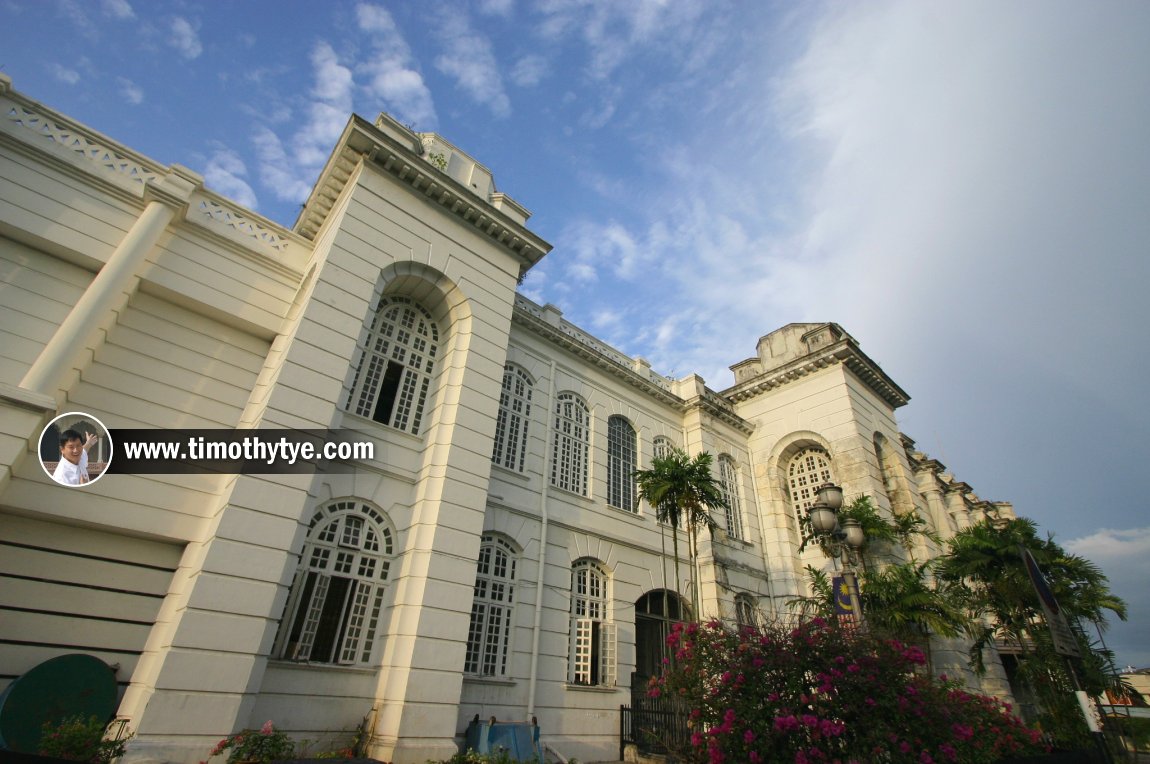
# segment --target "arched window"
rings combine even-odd
[[[584,559],[576,562],[572,567],[570,653],[569,679],[573,684],[596,685],[614,685],[616,681],[616,638],[615,625],[608,620],[607,575],[598,562],[590,559]]]
[[[588,488],[588,469],[590,434],[590,414],[586,405],[575,393],[565,392],[557,396],[555,408],[554,433],[551,475],[551,484],[556,487],[586,496]]]
[[[414,434],[419,433],[438,349],[439,329],[430,313],[416,302],[404,296],[386,296],[380,299],[353,381],[347,405],[349,411]]]
[[[688,616],[686,604],[677,593],[664,589],[647,592],[635,602],[635,674],[644,679],[660,675],[665,668],[664,659],[671,657],[667,642],[674,623],[682,621]]]
[[[636,433],[627,419],[621,416],[611,416],[608,421],[608,463],[607,467],[608,497],[609,505],[632,512],[637,511],[635,500],[635,485],[633,475],[636,468]]]
[[[758,620],[757,609],[753,597],[745,593],[741,593],[735,596],[736,622],[739,628],[754,627],[758,625]]]
[[[524,467],[530,417],[533,380],[524,370],[512,364],[508,364],[505,368],[504,372],[492,461],[500,466],[522,472]]]
[[[482,539],[479,555],[468,639],[465,656],[465,673],[482,676],[505,676],[507,672],[513,605],[516,554],[510,543],[497,536],[486,534]]]
[[[385,516],[367,503],[343,499],[321,507],[312,517],[298,572],[293,583],[285,618],[281,623],[279,653],[284,659],[321,663],[368,664],[374,648],[393,551],[393,533]]]
[[[830,459],[826,452],[818,448],[808,448],[795,455],[791,460],[787,471],[790,496],[793,512],[801,528],[802,517],[814,501],[818,487],[824,483],[834,482]]]
[[[659,459],[667,457],[674,450],[674,445],[670,439],[664,436],[656,436],[653,441],[653,446],[652,455],[653,459]]]
[[[729,536],[736,539],[743,539],[742,516],[738,485],[737,470],[733,459],[728,454],[721,454],[718,460],[719,470],[719,483],[723,497],[726,502],[725,515],[727,531]]]

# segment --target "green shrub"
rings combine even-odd
[[[106,764],[123,755],[128,741],[132,735],[115,740],[105,740],[107,725],[94,715],[86,719],[80,716],[68,717],[58,721],[45,723],[42,728],[40,745],[38,751],[38,755],[94,764]]]

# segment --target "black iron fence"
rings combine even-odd
[[[624,705],[620,706],[620,760],[624,759],[624,750],[629,743],[635,745],[641,754],[657,754],[666,755],[674,762],[676,754],[689,750],[691,730],[688,725],[688,709],[677,699],[665,696],[651,697],[648,693],[648,678],[635,672],[632,676],[631,706]]]

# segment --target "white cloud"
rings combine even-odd
[[[59,14],[76,26],[82,35],[91,39],[95,39],[95,27],[88,15],[85,8],[75,0],[61,0],[57,6]]]
[[[619,328],[623,320],[624,316],[620,311],[610,308],[603,308],[596,311],[592,317],[591,325],[596,331],[603,332],[611,332]]]
[[[382,7],[362,3],[356,8],[358,28],[369,35],[369,42],[372,49],[370,56],[355,68],[368,77],[365,87],[370,94],[382,100],[384,109],[403,122],[411,124],[422,130],[434,130],[437,126],[437,119],[431,94],[419,72],[415,69],[410,49],[389,13]]]
[[[332,46],[324,41],[315,46],[310,57],[314,80],[303,123],[287,142],[291,154],[285,149],[285,142],[265,125],[257,128],[254,139],[260,165],[259,174],[262,183],[270,189],[277,199],[299,203],[305,200],[315,179],[339,137],[354,107],[354,82],[351,70],[342,64]]]
[[[1127,529],[1115,529],[1103,528],[1092,534],[1071,540],[1062,544],[1067,551],[1087,558],[1111,570],[1113,568],[1105,563],[1126,566],[1132,565],[1143,571],[1150,571],[1150,527]]]
[[[203,48],[198,36],[198,32],[191,22],[182,17],[175,17],[170,24],[170,34],[167,42],[183,57],[190,60],[198,57],[202,52]]]
[[[471,28],[466,17],[459,12],[446,12],[441,15],[438,27],[439,35],[444,46],[444,52],[436,58],[436,67],[442,72],[454,78],[458,86],[478,103],[485,104],[496,117],[506,117],[511,113],[510,102],[505,92],[490,41],[484,36]]]
[[[661,47],[669,64],[679,57],[688,57],[692,48],[691,41],[696,31],[696,22],[709,4],[700,0],[681,0],[675,3],[664,0],[634,0],[630,2],[616,2],[612,0],[548,0],[537,9],[544,15],[538,31],[546,38],[557,39],[578,34],[587,47],[589,58],[587,69],[592,78],[607,79],[629,57],[653,44],[670,43]]]
[[[103,0],[102,5],[104,14],[109,17],[120,20],[127,20],[135,18],[135,14],[133,9],[128,0]]]
[[[924,333],[938,332],[941,347],[975,341],[1004,353],[1021,353],[1035,372],[1069,378],[1104,405],[1142,385],[1138,355],[1119,351],[1135,326],[1150,320],[1145,301],[1129,292],[1129,285],[1150,278],[1142,244],[1150,233],[1150,219],[1134,211],[1128,201],[1150,196],[1150,162],[1141,148],[1150,111],[1150,71],[1136,29],[1150,23],[1146,6],[1129,6],[1124,14],[1099,14],[1075,3],[1056,3],[1038,15],[1026,4],[967,3],[957,7],[895,0],[834,7],[817,25],[809,48],[793,70],[780,79],[780,104],[789,111],[793,133],[806,141],[812,158],[809,205],[801,255],[812,261],[810,284],[832,289],[822,299],[849,306],[850,320],[871,335],[896,337],[911,313]],[[1093,305],[1128,305],[1128,322],[1099,338]],[[1109,367],[1106,386],[1097,385],[1096,368]],[[1066,39],[1092,40],[1097,44],[1066,46]],[[851,298],[861,293],[890,297],[864,301]],[[889,302],[897,293],[902,311],[889,311]]]
[[[521,87],[529,87],[538,84],[549,72],[549,65],[546,59],[538,55],[531,54],[520,58],[511,69],[509,76],[512,82]]]
[[[509,16],[514,6],[514,0],[480,0],[477,7],[481,13],[486,15]]]
[[[259,162],[259,173],[262,184],[272,191],[278,200],[302,203],[311,191],[311,181],[302,177],[304,171],[288,157],[281,139],[268,128],[260,126],[255,129],[253,140]]]
[[[125,101],[132,105],[140,105],[144,100],[144,92],[141,87],[126,78],[118,77],[117,81],[121,95]]]
[[[66,84],[73,85],[77,84],[80,80],[80,73],[73,69],[67,68],[58,64],[51,64],[51,70],[54,78],[58,81]]]
[[[230,149],[219,148],[211,155],[203,173],[206,185],[213,190],[235,201],[245,207],[254,210],[258,208],[258,201],[255,193],[245,179],[247,175],[247,168],[238,154]]]

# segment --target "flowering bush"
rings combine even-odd
[[[230,750],[227,761],[231,764],[235,762],[247,761],[268,762],[274,760],[291,758],[295,747],[293,741],[282,731],[275,729],[273,723],[269,720],[258,730],[244,730],[229,736],[218,743],[209,754],[209,758]]]
[[[86,719],[79,716],[75,716],[52,722],[45,723],[42,727],[38,755],[96,764],[107,764],[124,754],[128,740],[132,735],[112,740],[105,739],[107,725],[96,716],[92,716]]]
[[[651,695],[671,694],[690,709],[691,756],[703,762],[778,762],[843,764],[878,761],[900,764],[990,763],[1007,756],[1031,755],[1045,750],[1036,731],[1028,728],[998,700],[968,693],[954,685],[913,673],[925,660],[920,648],[843,629],[821,619],[814,619],[797,628],[744,629],[736,633],[717,623],[677,625],[668,639],[674,657],[663,676],[651,681]]]

